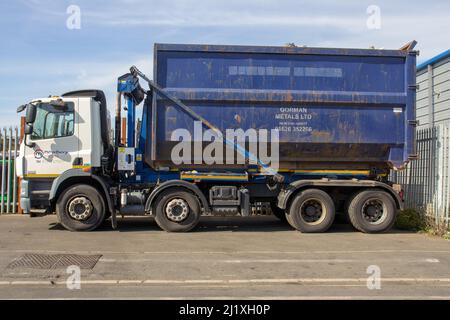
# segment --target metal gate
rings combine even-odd
[[[15,160],[18,153],[19,139],[18,128],[9,127],[9,128],[4,127],[0,131],[0,137],[1,157],[0,161],[1,167],[1,188],[0,211],[1,214],[8,213],[18,213],[19,209],[18,200],[18,180],[16,176],[15,164]]]
[[[420,129],[417,132],[417,150],[420,158],[408,164],[407,168],[402,171],[393,171],[390,178],[394,182],[401,184],[403,187],[405,199],[405,208],[410,208],[423,211],[429,216],[433,216],[435,221],[440,221],[444,220],[449,224],[450,194],[450,123],[449,123],[430,128]]]

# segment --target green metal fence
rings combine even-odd
[[[402,185],[404,191],[405,203],[405,208],[417,209],[424,212],[429,216],[433,217],[436,222],[445,221],[449,226],[450,206],[450,123],[445,123],[431,128],[419,129],[417,132],[417,151],[419,155],[418,159],[410,162],[405,170],[401,171],[393,171],[391,174],[391,180]]]
[[[18,183],[15,168],[15,160],[18,153],[18,146],[19,142],[18,137],[18,128],[8,127],[10,128],[3,128],[0,132],[0,138],[1,155],[0,162],[1,169],[0,171],[1,177],[0,214],[9,213],[18,213]]]

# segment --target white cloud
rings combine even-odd
[[[422,53],[421,59],[426,59],[448,48],[449,43],[442,40],[442,30],[448,29],[449,25],[448,13],[450,9],[450,1],[440,1],[412,6],[406,1],[394,1],[379,0],[374,3],[381,8],[381,30],[370,30],[365,26],[368,15],[366,11],[371,2],[352,1],[338,2],[330,0],[320,1],[274,0],[249,0],[245,1],[231,0],[199,0],[195,1],[181,0],[152,1],[136,0],[110,0],[107,5],[101,6],[93,2],[80,0],[76,2],[81,8],[83,16],[83,27],[88,28],[107,28],[113,34],[116,28],[124,29],[129,28],[133,33],[137,29],[154,29],[157,34],[166,33],[175,34],[191,30],[191,39],[211,39],[206,36],[214,28],[220,36],[226,29],[228,34],[234,34],[237,43],[243,34],[257,38],[262,34],[278,33],[285,36],[278,44],[293,41],[311,46],[320,46],[324,44],[334,47],[367,47],[371,45],[386,48],[398,48],[409,40],[417,39]],[[43,23],[51,16],[55,17],[66,11],[45,5],[46,1],[36,0],[28,4],[41,16]],[[221,43],[219,37],[214,43]],[[184,42],[193,41],[188,39]]]
[[[89,28],[95,32],[99,29],[108,30],[113,37],[116,28],[125,29],[130,28],[130,33],[139,30],[155,30],[155,34],[191,34],[190,39],[182,42],[190,42],[196,39],[212,39],[206,35],[212,32],[213,27],[218,36],[213,43],[224,42],[220,38],[228,29],[227,34],[234,35],[235,41],[241,43],[239,39],[244,35],[260,39],[261,34],[280,33],[280,44],[291,41],[312,46],[320,46],[324,44],[335,47],[367,47],[371,45],[386,48],[396,48],[413,39],[417,39],[422,53],[421,59],[425,59],[448,48],[449,44],[442,39],[442,30],[448,29],[449,25],[448,13],[450,9],[450,2],[444,0],[410,5],[410,1],[390,1],[386,0],[368,1],[347,1],[337,2],[332,0],[312,1],[290,0],[172,0],[159,1],[137,0],[111,0],[105,5],[90,1],[79,0],[75,3],[81,7],[83,19],[83,28]],[[44,23],[51,23],[55,18],[58,22],[61,15],[65,15],[66,2],[55,3],[43,0],[24,1],[35,13],[35,18]],[[366,9],[370,4],[375,4],[381,8],[381,30],[370,30],[365,26],[368,16]],[[269,45],[273,43],[257,43]]]

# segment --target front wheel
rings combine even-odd
[[[396,212],[396,205],[392,196],[386,192],[381,190],[365,190],[356,194],[351,201],[348,207],[348,216],[352,225],[359,231],[367,233],[375,233],[384,232],[390,229],[395,222]]]
[[[71,231],[91,231],[99,227],[105,218],[105,203],[100,193],[92,186],[82,184],[78,184],[71,187],[63,192],[59,198],[56,205],[56,212],[58,220],[63,227]]]
[[[165,191],[157,198],[155,205],[155,219],[160,228],[168,232],[187,232],[196,227],[199,221],[201,208],[197,197],[191,193],[183,190],[174,189]]]
[[[299,193],[294,199],[286,215],[287,220],[291,226],[300,231],[306,233],[314,233],[327,231],[333,223],[335,215],[335,208],[334,203],[330,196],[324,191],[317,189],[309,189]]]

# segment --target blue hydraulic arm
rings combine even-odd
[[[135,77],[140,77],[147,82],[150,88],[157,92],[156,93],[169,100],[179,107],[194,119],[203,123],[206,127],[210,129],[214,132],[220,132],[220,130],[206,119],[196,113],[190,108],[181,101],[175,97],[167,93],[160,87],[133,65],[130,70],[131,74]],[[232,141],[225,138],[224,140],[226,144],[234,148],[241,154],[244,155],[250,159],[256,161],[258,165],[265,169],[265,173],[271,175],[278,181],[283,181],[283,177],[271,168],[262,162],[259,158],[248,151],[244,148]]]
[[[127,146],[130,147],[134,147],[135,145],[135,107],[134,100],[130,97],[126,97],[127,101]]]
[[[135,110],[136,106],[142,102],[145,97],[145,92],[140,86],[138,78],[130,73],[121,76],[118,80],[118,87],[117,91],[122,94],[125,98],[127,102],[127,147],[135,147],[135,132],[136,114]]]

